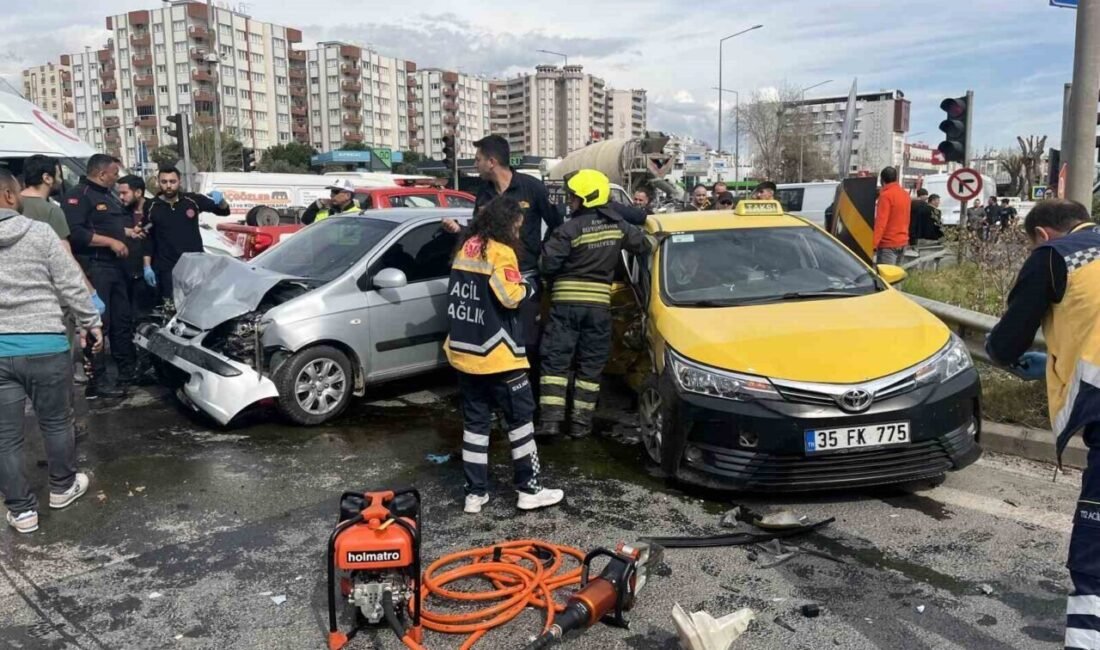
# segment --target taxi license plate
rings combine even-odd
[[[805,431],[804,437],[805,451],[809,453],[858,448],[910,444],[909,422],[894,422],[896,423],[874,424],[841,428]]]

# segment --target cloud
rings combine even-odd
[[[674,94],[674,99],[677,103],[684,104],[690,104],[695,102],[693,95],[689,91],[681,89]]]

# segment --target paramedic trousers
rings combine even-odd
[[[489,481],[488,459],[491,424],[494,410],[499,410],[509,439],[514,470],[514,485],[516,490],[531,493],[538,492],[539,461],[533,426],[534,403],[530,383],[525,369],[489,375],[476,375],[459,372],[459,385],[462,401],[464,424],[462,459],[466,483],[465,494],[486,495]]]
[[[599,392],[599,383],[610,354],[612,321],[609,308],[605,306],[590,306],[568,303],[557,303],[552,305],[541,344],[540,415],[542,423],[561,423],[566,419],[569,393],[569,376],[576,360],[576,368],[573,383],[571,421],[584,429],[590,428]]]
[[[1067,565],[1069,569],[1074,588],[1068,600],[1065,647],[1077,650],[1090,649],[1100,649],[1100,423],[1093,423],[1085,427],[1084,439],[1089,450],[1087,465],[1082,477],[1082,491],[1075,512]]]

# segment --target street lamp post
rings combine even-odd
[[[748,28],[720,39],[719,44],[718,71],[718,87],[719,95],[718,118],[718,151],[722,152],[722,132],[723,110],[723,76],[722,72],[723,56],[723,48],[724,42],[735,37],[743,34],[764,27],[761,23]]]
[[[739,92],[735,90],[717,88],[713,88],[721,93],[726,92],[731,93],[735,95],[735,172],[734,182],[739,182],[739,145],[740,141],[739,120]],[[718,153],[721,154],[721,148]]]
[[[564,61],[564,66],[568,66],[568,55],[563,53],[542,49],[538,49],[537,52],[542,53],[558,56],[562,57]]]
[[[800,132],[800,145],[799,168],[799,181],[800,183],[804,181],[803,174],[804,152],[804,132]],[[832,80],[827,80],[808,87],[802,88],[800,92],[800,104],[799,102],[800,113],[804,106],[805,96],[805,92],[832,82]]]

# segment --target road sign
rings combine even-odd
[[[1065,198],[1066,194],[1066,186],[1068,170],[1068,163],[1062,163],[1058,176],[1057,193],[1058,198]]]
[[[1037,185],[1032,188],[1032,200],[1039,200],[1043,199],[1048,186],[1042,185]]]
[[[974,169],[964,167],[959,169],[952,173],[948,180],[947,187],[948,193],[957,200],[966,202],[981,194],[983,183],[981,175]]]
[[[1078,0],[1050,0],[1050,6],[1054,7],[1067,8],[1075,9],[1078,8]]]

